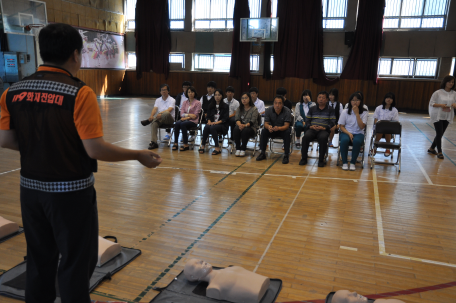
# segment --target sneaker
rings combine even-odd
[[[300,162],[298,162],[300,163],[298,164],[302,166],[307,164],[307,159],[305,158],[301,158]]]
[[[190,135],[192,136],[189,136],[188,140],[189,142],[193,142],[194,141],[196,136],[194,135]]]
[[[266,158],[266,156],[264,152],[261,152],[257,158],[256,157],[256,161],[258,161],[265,160]]]
[[[427,152],[435,155],[437,154],[436,150],[429,148]]]
[[[239,157],[240,155],[240,157],[244,157],[245,155],[245,151],[240,151]]]
[[[296,148],[298,148],[298,150],[301,146],[301,145],[298,141],[296,144]]]
[[[437,158],[442,159],[444,159],[444,157],[442,153],[438,153],[437,156]]]
[[[165,141],[169,141],[170,139],[170,135],[169,134],[165,134],[167,135],[162,139]]]
[[[150,150],[157,148],[158,148],[158,144],[154,142],[151,141],[148,148]]]
[[[288,164],[289,162],[289,156],[288,155],[284,155],[283,157],[282,164]]]
[[[355,171],[356,169],[356,168],[355,164],[351,163],[350,164],[350,171]]]
[[[323,161],[319,161],[318,166],[319,167],[324,167],[325,166],[325,162]]]
[[[346,163],[342,165],[342,169],[344,170],[348,170],[348,164]]]
[[[237,157],[239,157],[241,152],[240,150],[236,150],[235,155]]]

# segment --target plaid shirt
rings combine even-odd
[[[313,125],[317,126],[321,126],[325,127],[327,131],[331,131],[330,130],[336,123],[336,119],[334,109],[333,109],[327,105],[326,105],[324,109],[320,109],[318,104],[316,104],[316,106],[311,107],[308,112],[306,116],[306,126],[309,127]]]

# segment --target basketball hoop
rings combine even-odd
[[[256,43],[261,45],[262,38],[257,37],[256,39],[255,37]]]

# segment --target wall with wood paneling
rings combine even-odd
[[[114,70],[92,69],[82,69],[75,75],[93,89],[97,96],[107,96],[119,95],[122,82],[124,78],[125,72],[124,70]]]
[[[341,80],[333,86],[323,86],[315,84],[312,80],[308,79],[287,78],[283,80],[276,80],[266,81],[259,75],[255,75],[251,77],[251,87],[257,87],[260,91],[259,98],[265,101],[272,101],[275,95],[276,88],[284,87],[288,90],[287,98],[294,102],[298,101],[303,90],[310,89],[315,101],[318,92],[324,90],[328,91],[333,87],[339,89],[339,100],[345,104],[352,93],[359,90],[364,93],[366,104],[371,107],[381,104],[386,93],[391,92],[395,93],[398,108],[402,110],[427,110],[429,100],[433,92],[440,88],[440,81],[424,80],[382,79],[375,86],[371,81],[353,80]],[[168,79],[161,75],[153,73],[143,73],[142,79],[136,80],[136,71],[127,71],[122,86],[121,95],[141,95],[158,96],[160,93],[160,84],[167,83],[170,87],[170,93],[174,96],[182,92],[182,81],[191,81],[197,90],[199,95],[206,94],[206,84],[210,81],[215,81],[218,87],[224,89],[229,85],[235,88],[235,98],[239,99],[240,91],[240,85],[238,80],[223,73],[191,72],[171,72]]]

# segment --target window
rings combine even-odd
[[[347,0],[323,0],[323,29],[344,29],[345,22],[345,18],[347,13]]]
[[[181,53],[174,53],[169,55],[169,62],[172,63],[181,63],[182,69],[186,68],[185,67],[185,54]]]
[[[168,0],[169,9],[170,29],[173,30],[184,30],[185,8],[185,0]],[[135,14],[136,0],[126,0],[126,29],[131,31],[135,29]]]
[[[343,61],[343,57],[324,57],[324,69],[327,74],[340,74],[342,73]]]
[[[380,58],[378,72],[379,76],[388,77],[394,76],[395,77],[418,78],[436,78],[437,71],[438,59],[429,59],[407,58]]]
[[[127,55],[127,69],[136,69],[136,56],[134,52],[128,52]]]
[[[194,70],[203,70],[221,72],[229,72],[231,63],[231,54],[195,54],[194,59]],[[259,55],[250,55],[250,71],[259,71]]]
[[[183,69],[185,66],[185,55],[180,53],[176,53],[174,54],[170,54],[169,57],[169,62],[172,63],[181,63]],[[127,52],[127,69],[136,69],[136,56],[135,52]]]
[[[454,57],[453,56],[452,63],[450,71],[450,75],[454,76],[455,64],[455,60],[456,58]]]
[[[446,22],[446,18],[449,0],[386,0],[383,28],[386,29],[396,29],[439,28],[444,28]]]
[[[194,30],[228,30],[233,29],[233,16],[235,0],[194,0],[194,6],[193,10],[194,14]],[[259,18],[261,15],[261,0],[249,0],[250,14],[250,18]]]

